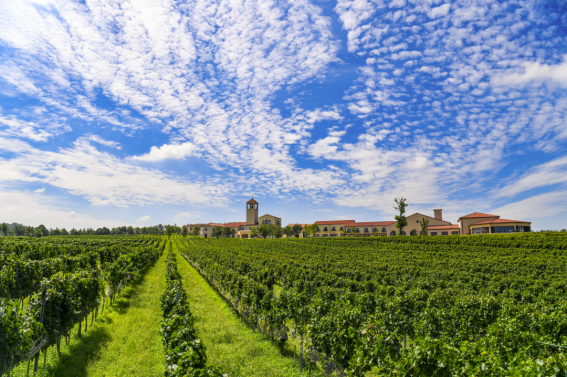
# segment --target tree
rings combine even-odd
[[[61,232],[57,226],[55,230],[52,229],[50,232],[51,237],[52,236],[56,236],[61,235]],[[97,229],[97,234],[100,229],[101,228]],[[100,233],[102,236],[102,229]]]
[[[341,236],[346,237],[348,232],[347,231],[347,227],[345,226],[341,232]]]
[[[251,239],[252,238],[256,238],[258,235],[258,231],[256,227],[252,227],[250,234]]]
[[[43,234],[41,230],[39,228],[35,228],[33,236],[38,238],[43,236]]]
[[[47,228],[42,224],[38,226],[38,230],[39,228],[43,235],[44,236],[49,236],[49,232]]]
[[[283,234],[284,234],[289,238],[293,236],[294,235],[294,231],[292,227],[293,226],[288,225],[282,229]]]
[[[274,230],[273,235],[274,237],[279,239],[280,238],[283,236],[283,228],[280,226],[276,226]]]
[[[61,231],[61,235],[67,236],[69,235],[68,231],[64,228],[62,228]]]
[[[420,223],[422,235],[428,235],[428,228],[429,220],[423,217]]]
[[[303,226],[299,224],[294,224],[292,228],[293,233],[296,238],[299,238],[300,235],[303,231]]]
[[[418,234],[416,229],[412,229],[410,232],[410,236],[416,236]]]
[[[399,234],[402,235],[403,229],[405,227],[408,225],[407,218],[405,217],[406,207],[408,206],[407,202],[405,198],[396,198],[395,201],[397,205],[397,206],[393,208],[396,209],[399,213],[399,215],[396,215],[395,218],[396,222],[395,227],[399,230]]]
[[[182,233],[183,238],[185,238],[186,237],[188,233],[187,226],[183,226]]]
[[[233,228],[228,227],[224,227],[223,230],[223,236],[228,237],[226,238],[231,238],[235,231]]]
[[[197,237],[201,236],[200,235],[201,229],[201,225],[196,224],[198,225],[194,225],[192,232],[191,230],[191,235]]]
[[[259,227],[258,231],[261,237],[262,236],[265,240],[270,233],[270,228],[268,225],[264,224],[263,224]]]
[[[268,223],[270,224],[267,224],[269,231],[269,235],[273,238],[275,234],[273,233],[275,233],[276,225],[272,223]]]
[[[317,224],[312,224],[310,225],[306,225],[304,229],[306,230],[310,237],[315,237],[319,229],[319,228]]]
[[[7,223],[2,223],[1,226],[1,230],[3,234],[3,236],[8,236],[9,232],[9,227]]]
[[[223,234],[223,227],[221,226],[215,226],[212,231],[212,236],[218,238],[222,236]]]

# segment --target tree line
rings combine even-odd
[[[29,226],[17,223],[8,224],[3,222],[0,226],[0,237],[22,236],[33,237],[56,236],[81,236],[104,235],[162,235],[181,234],[186,235],[187,231],[185,226],[181,227],[176,225],[165,225],[159,224],[154,226],[140,227],[125,226],[112,228],[104,227],[96,229],[92,228],[74,229],[68,230],[64,228],[49,229],[42,224],[37,227]]]

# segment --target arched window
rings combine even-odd
[[[396,231],[391,231],[390,234],[390,236],[396,236]]]
[[[406,235],[406,232],[405,231],[401,231],[400,235],[401,234],[402,235]]]
[[[328,231],[328,228],[326,227],[324,227],[324,231]]]
[[[381,231],[383,232],[386,232],[386,228],[384,227],[383,226]]]

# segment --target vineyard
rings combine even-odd
[[[300,363],[342,376],[383,375],[423,376],[428,375],[565,375],[567,364],[564,353],[567,348],[566,258],[567,238],[562,236],[519,235],[515,236],[447,237],[391,237],[356,239],[294,239],[253,241],[196,239],[185,242],[181,253],[231,304],[251,326],[262,330],[283,347],[290,337],[299,339],[302,349]]]
[[[181,377],[228,376],[456,376],[565,376],[567,341],[567,237],[556,234],[521,234],[498,236],[397,237],[280,239],[271,240],[209,239],[179,236],[156,236],[0,237],[0,375],[121,375]],[[118,363],[134,356],[122,356],[125,347],[139,346],[138,352],[149,351],[138,360],[149,359],[142,369],[98,369],[60,374],[61,369],[46,368],[46,358],[55,366],[68,355],[73,361],[95,329],[124,333],[97,356],[101,364]],[[134,338],[133,345],[121,346],[128,335]],[[151,310],[135,312],[146,304]],[[127,368],[135,368],[140,361],[133,361]],[[96,363],[91,353],[86,363]],[[136,298],[136,289],[146,294]]]
[[[163,251],[164,244],[159,238],[137,237],[107,238],[94,237],[80,239],[68,238],[37,239],[27,238],[0,238],[0,375],[9,374],[18,364],[27,362],[27,375],[33,362],[32,372],[37,373],[40,355],[44,351],[44,365],[48,348],[55,346],[59,355],[62,341],[68,345],[72,329],[78,327],[78,336],[87,331],[90,317],[91,325],[101,310],[110,305],[121,288],[140,274],[144,267],[156,260]]]

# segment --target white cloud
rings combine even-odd
[[[101,138],[100,136],[96,135],[89,134],[84,137],[85,140],[92,141],[108,147],[114,148],[119,150],[122,149],[120,143],[113,141],[109,141]]]
[[[538,62],[524,62],[519,65],[524,68],[522,73],[515,73],[498,75],[492,76],[492,83],[495,85],[520,85],[535,81],[548,81],[555,82],[559,84],[567,86],[567,55],[565,55],[562,63],[555,65],[542,64]]]
[[[41,193],[45,192],[45,187],[43,187],[43,188],[35,190],[36,193]]]
[[[17,147],[18,155],[10,160],[0,159],[0,184],[10,182],[33,183],[43,183],[63,189],[74,195],[81,196],[95,205],[114,205],[118,206],[141,205],[160,203],[201,205],[203,204],[221,206],[226,205],[228,183],[191,181],[155,170],[138,167],[127,163],[108,153],[100,152],[87,141],[79,138],[71,148],[61,149],[57,152],[44,151],[28,146],[24,148]],[[5,146],[13,147],[18,144],[0,137],[0,150]]]
[[[176,223],[185,223],[193,221],[201,217],[201,213],[189,212],[182,212],[175,215],[174,219]]]
[[[524,174],[508,183],[503,187],[493,191],[494,196],[498,198],[507,197],[512,197],[516,195],[532,189],[545,187],[557,184],[563,184],[567,183],[567,155],[533,167]]]
[[[393,8],[398,7],[396,8],[402,7],[406,5],[406,0],[394,0],[390,2],[389,5],[390,8]]]
[[[551,216],[565,212],[567,212],[567,190],[557,190],[557,191],[540,194],[493,209],[493,213],[500,215],[502,218],[507,219],[529,221],[532,219],[542,218]]]
[[[137,223],[141,223],[143,224],[150,223],[151,221],[151,217],[148,215],[146,215],[141,217],[136,220]]]
[[[449,12],[451,5],[452,4],[447,3],[435,8],[433,8],[428,12],[428,16],[433,19],[444,16],[446,16]]]
[[[194,154],[197,150],[194,144],[189,142],[179,144],[166,144],[159,147],[152,146],[149,153],[139,156],[133,156],[132,159],[142,161],[151,161],[151,162],[164,160],[167,159],[182,159],[190,156]]]
[[[110,227],[124,226],[129,224],[119,221],[111,219],[99,219],[89,215],[73,211],[69,212],[66,208],[69,204],[57,197],[47,197],[43,196],[39,197],[33,194],[20,191],[10,190],[7,186],[0,185],[0,206],[2,209],[2,215],[4,219],[9,219],[10,222],[15,222],[37,227],[42,224],[49,228],[53,228],[57,227],[69,230],[73,228],[86,228],[91,227],[96,229],[103,226]]]

